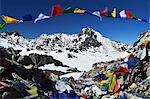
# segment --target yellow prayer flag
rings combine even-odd
[[[4,16],[1,16],[3,20],[7,23],[16,23],[20,21],[16,19],[8,16],[2,15]]]
[[[86,10],[81,10],[83,9],[76,8],[74,11],[74,13],[85,13]]]
[[[113,92],[114,88],[116,84],[116,75],[112,75],[111,79],[109,83],[109,87],[108,92]]]
[[[33,86],[28,87],[31,89],[28,90],[27,88],[26,91],[32,95],[36,95],[37,93],[37,87]]]
[[[115,7],[112,14],[112,16],[115,18],[117,15],[117,11]]]

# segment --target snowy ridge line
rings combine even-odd
[[[0,34],[0,38],[3,38],[8,40],[8,43],[11,43],[14,47],[17,45],[23,47],[25,47],[31,50],[32,49],[51,51],[58,50],[68,50],[76,52],[86,51],[90,51],[92,50],[95,52],[103,52],[124,51],[130,48],[130,46],[119,42],[113,41],[103,36],[98,32],[90,28],[83,28],[79,34],[67,34],[59,33],[50,35],[46,34],[43,34],[39,36],[40,37],[34,39],[30,39],[30,40],[25,38],[21,36],[17,33],[16,32],[12,33],[2,33]]]

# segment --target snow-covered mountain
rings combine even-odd
[[[44,34],[40,35],[40,37],[33,39],[27,39],[20,35],[16,32],[10,33],[0,33],[0,46],[7,48],[12,47],[17,50],[21,50],[20,55],[23,56],[29,56],[34,53],[39,54],[37,55],[44,55],[40,56],[40,59],[44,59],[45,58],[41,58],[42,57],[45,55],[50,56],[52,56],[52,59],[56,60],[61,62],[63,66],[59,66],[55,67],[55,61],[53,61],[47,64],[40,65],[40,68],[45,70],[54,70],[63,72],[67,72],[70,68],[72,72],[74,70],[79,71],[89,71],[94,63],[103,62],[114,60],[115,60],[126,57],[129,54],[125,51],[131,47],[127,45],[122,43],[111,40],[110,39],[105,37],[101,34],[90,28],[83,28],[79,34],[72,34],[72,35],[60,33],[50,35],[46,34]],[[79,72],[80,76],[83,73]],[[36,65],[39,63],[35,63]],[[36,58],[38,59],[39,56]],[[46,60],[49,59],[48,57]],[[71,76],[71,75],[72,74],[68,75]]]
[[[17,33],[16,32],[12,33],[2,33],[1,32],[0,37],[5,39],[9,41],[9,43],[14,45],[15,46],[20,46],[25,47],[29,49],[46,50],[46,51],[63,50],[67,50],[75,52],[84,51],[104,52],[122,51],[125,51],[128,47],[127,45],[114,41],[111,40],[103,36],[98,32],[97,32],[90,28],[83,28],[81,32],[82,33],[76,34],[71,34],[73,35],[59,33],[51,35],[45,34],[40,35],[40,37],[34,39],[28,40],[30,39],[26,39],[22,36],[21,36]]]

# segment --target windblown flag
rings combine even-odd
[[[128,11],[123,10],[119,13],[121,18],[132,18],[133,17],[131,12],[129,11]]]
[[[34,22],[35,23],[40,20],[47,19],[51,17],[52,16],[47,16],[41,13],[40,13],[38,17],[38,18],[35,19]]]
[[[63,14],[73,13],[74,11],[75,10],[70,7],[69,7],[65,9],[63,9]]]
[[[112,17],[112,15],[110,11],[109,11],[107,7],[100,13],[100,16],[103,16]]]
[[[81,10],[83,9],[76,8],[74,11],[74,13],[77,13],[81,14],[86,12],[86,10]]]
[[[141,19],[143,22],[150,23],[150,21],[145,19]]]
[[[110,13],[109,9],[105,16],[109,17],[113,17],[111,11]]]
[[[132,16],[132,19],[140,21],[141,21],[143,20],[134,16]]]
[[[8,16],[3,15],[1,16],[3,20],[7,23],[16,23],[20,21],[16,19]]]
[[[5,22],[1,22],[3,23],[0,23],[0,29],[3,29],[5,27],[6,23]]]
[[[132,18],[132,12],[130,11],[125,11],[125,13],[127,17],[128,18]]]
[[[116,82],[113,93],[116,93],[119,89],[120,87],[117,80]]]
[[[112,14],[112,17],[115,17],[113,18],[117,17],[117,9],[115,7]]]
[[[127,18],[127,16],[125,12],[125,10],[122,10],[119,14],[121,18]]]
[[[30,21],[35,20],[31,17],[33,16],[29,14],[25,15],[21,18],[23,18],[23,22],[26,21]]]
[[[91,13],[96,16],[101,17],[100,14],[100,12],[98,11],[94,11],[96,12]]]
[[[63,12],[60,6],[61,5],[55,5],[51,7],[53,8],[52,9],[51,16],[57,16],[63,14]]]
[[[107,12],[108,14],[108,8],[106,7],[100,14],[100,16],[105,16],[106,14]]]
[[[100,21],[102,21],[102,17],[100,15],[100,11],[96,11],[91,14],[94,15],[100,18]]]

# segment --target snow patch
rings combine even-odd
[[[65,74],[59,77],[61,78],[66,77],[67,78],[72,77],[76,80],[79,79],[80,76],[82,76],[83,72],[73,72],[75,73],[71,73]]]

